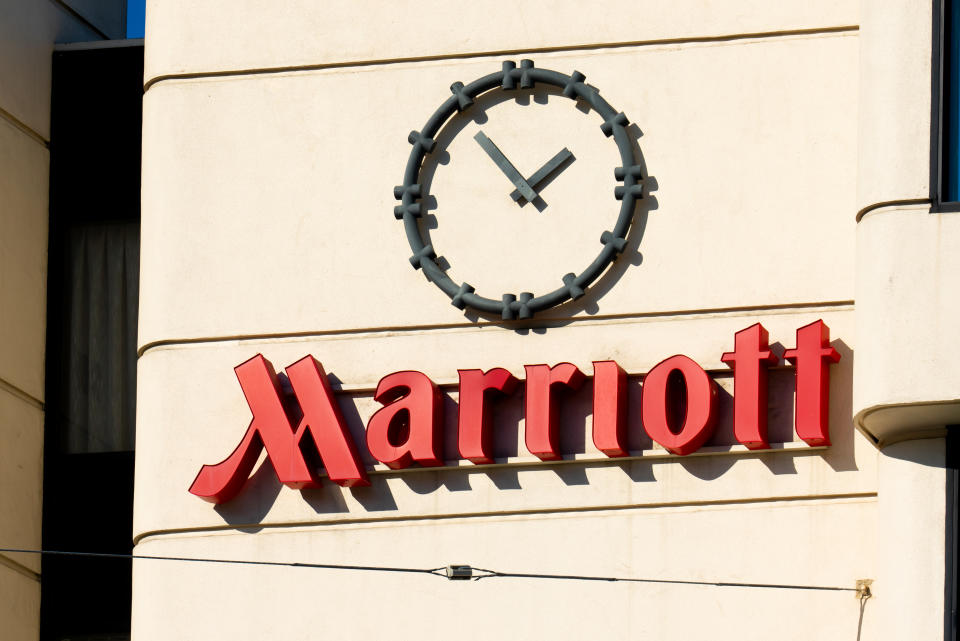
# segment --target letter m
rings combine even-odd
[[[263,448],[281,483],[296,489],[318,487],[320,483],[316,454],[320,457],[330,479],[342,486],[369,485],[366,474],[360,463],[355,444],[346,428],[323,367],[310,355],[289,366],[286,370],[302,414],[299,421],[291,420],[284,406],[283,395],[278,378],[271,363],[259,354],[234,369],[253,417],[241,441],[230,456],[221,463],[203,466],[190,488],[191,493],[214,503],[223,503],[233,498],[246,482]]]

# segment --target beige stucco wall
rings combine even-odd
[[[584,11],[573,4],[287,3],[283,6],[158,1],[148,4],[145,74],[140,337],[135,522],[137,554],[418,567],[465,563],[497,570],[851,587],[857,578],[874,578],[881,594],[877,449],[853,427],[858,120],[859,4],[754,2],[627,3]],[[356,436],[377,406],[371,395],[381,375],[419,368],[445,388],[451,431],[457,368],[503,366],[520,376],[525,364],[571,361],[589,373],[591,361],[614,358],[629,372],[640,375],[666,356],[684,352],[731,385],[720,354],[733,348],[733,333],[762,320],[778,350],[794,346],[796,329],[822,317],[843,359],[831,372],[833,447],[816,451],[792,442],[783,451],[753,455],[716,441],[704,457],[652,457],[621,464],[530,465],[527,458],[500,469],[375,473],[371,488],[296,491],[281,487],[266,464],[236,501],[215,508],[186,492],[201,465],[221,461],[238,442],[251,419],[232,368],[259,352],[279,368],[311,353],[342,383],[341,406]],[[653,185],[628,254],[605,281],[603,295],[547,314],[547,323],[528,332],[465,316],[406,262],[410,250],[391,209],[409,149],[406,139],[449,94],[449,83],[474,79],[522,57],[567,73],[577,69],[640,128],[639,146]],[[175,638],[359,638],[366,635],[537,638],[854,638],[861,608],[850,592],[492,580],[459,584],[423,577],[140,561],[134,565],[133,631],[136,641]],[[616,217],[612,173],[618,157],[595,123],[553,96],[526,106],[503,102],[483,125],[468,121],[436,172],[437,250],[470,282],[482,277],[493,292],[547,287],[596,253],[596,237]],[[566,145],[578,158],[546,191],[545,213],[500,209],[489,194],[504,182],[469,138],[481,126],[518,165],[534,167]],[[589,426],[588,397],[573,399],[564,429],[572,434]],[[790,420],[793,391],[788,383],[773,392],[773,405]],[[882,596],[866,608],[862,638],[884,638],[873,610]],[[515,400],[503,428],[522,442],[523,417]]]
[[[932,3],[868,3],[864,3],[864,25],[861,53],[859,161],[857,205],[861,215],[857,233],[857,329],[860,347],[855,369],[854,406],[857,426],[881,444],[932,434],[945,425],[960,423],[960,355],[955,338],[960,330],[960,303],[952,293],[960,290],[960,266],[955,249],[960,241],[960,213],[930,213],[931,43]]]
[[[944,467],[945,442],[941,437],[898,442],[883,448],[878,465],[879,495],[877,520],[878,560],[876,591],[876,600],[869,605],[876,608],[876,620],[883,639],[944,639],[944,595],[945,541],[946,523],[945,510],[947,485]],[[924,616],[909,616],[913,612],[922,612]]]
[[[464,323],[464,316],[404,262],[410,252],[400,224],[387,218],[394,204],[392,186],[400,182],[409,150],[406,139],[449,94],[447,85],[498,70],[501,57],[392,64],[278,74],[163,81],[146,92],[144,110],[143,234],[153,240],[143,247],[141,346],[168,340]],[[657,186],[639,239],[642,268],[626,269],[597,311],[605,315],[845,301],[853,298],[853,254],[847,250],[855,225],[848,212],[854,208],[856,87],[848,79],[856,73],[856,32],[655,46],[536,55],[540,67],[589,70],[588,80],[641,127],[643,159]],[[612,196],[615,149],[590,118],[571,119],[568,104],[558,102],[538,120],[538,145],[529,145],[527,128],[505,127],[490,134],[522,166],[536,167],[565,145],[577,148],[578,159],[546,195],[554,201],[550,226],[531,214],[518,221],[511,211],[496,212],[490,186],[504,181],[471,139],[474,124],[448,152],[462,159],[435,179],[447,181],[445,211],[463,211],[468,201],[482,199],[489,227],[464,214],[434,232],[437,250],[478,288],[513,285],[538,291],[558,286],[562,273],[585,266],[598,250],[601,225],[612,225],[619,207]],[[501,122],[525,117],[521,108],[506,104]],[[520,226],[515,237],[496,231],[507,224]],[[532,236],[544,247],[530,247]]]
[[[99,35],[63,7],[46,0],[1,0],[0,5],[0,205],[0,515],[0,547],[38,549],[41,544],[43,422],[49,153],[51,58],[54,43],[100,39]],[[0,638],[33,641],[39,634],[40,589],[40,556],[0,553]],[[100,3],[100,28],[122,38],[121,11],[115,11],[111,22],[107,17],[107,3]]]
[[[952,293],[960,288],[956,248],[960,239],[960,214],[931,211],[931,79],[933,3],[864,3],[861,26],[859,157],[857,201],[856,328],[858,340],[853,383],[854,424],[883,450],[878,468],[879,494],[877,523],[880,530],[877,600],[880,626],[887,638],[943,638],[945,503],[944,438],[944,426],[960,423],[960,369],[955,337],[960,329],[960,307]],[[902,613],[923,610],[926,616],[912,617]]]

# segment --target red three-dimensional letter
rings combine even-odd
[[[628,455],[627,435],[627,402],[626,373],[616,362],[612,361],[593,362],[594,371],[593,384],[593,440],[596,447],[610,457],[622,457]]]
[[[714,427],[717,385],[699,365],[686,356],[676,355],[663,361],[650,370],[644,379],[643,384],[641,409],[643,425],[650,437],[670,452],[679,455],[686,455],[698,450],[709,437]],[[668,378],[673,371],[681,372],[686,388],[686,405],[683,412],[684,418],[676,430],[670,424],[667,402]]]
[[[423,466],[443,466],[442,396],[434,382],[421,372],[411,371],[401,371],[389,375],[380,380],[374,399],[385,405],[370,418],[367,428],[367,445],[372,456],[392,469],[407,468],[414,460]]]
[[[305,458],[306,436],[309,432],[331,480],[343,486],[369,485],[366,475],[360,464],[355,447],[346,428],[323,368],[311,355],[288,367],[286,371],[303,414],[295,431],[281,403],[282,394],[274,367],[260,354],[234,368],[253,418],[241,442],[227,459],[216,465],[204,465],[191,486],[189,492],[215,503],[222,503],[234,497],[246,481],[263,448],[280,481],[289,487],[298,488],[316,487],[320,482],[316,471]]]
[[[767,330],[759,323],[735,333],[735,352],[724,352],[721,358],[734,372],[734,431],[736,439],[750,449],[764,449],[769,447],[767,436],[767,369],[770,364],[777,362],[778,358],[769,350]]]
[[[486,408],[485,401],[493,393],[511,394],[517,383],[517,379],[508,371],[502,368],[495,368],[485,373],[478,369],[459,370],[459,402],[458,443],[460,455],[476,464],[493,463],[493,443],[490,413]]]
[[[830,445],[829,430],[829,364],[840,361],[840,355],[830,344],[829,329],[820,319],[797,330],[796,335],[797,347],[786,351],[784,355],[786,359],[795,364],[796,372],[795,428],[798,436],[811,446]]]
[[[561,363],[551,368],[546,365],[526,365],[525,441],[528,451],[544,461],[561,459],[559,448],[558,421],[553,402],[553,387],[561,385],[573,390],[579,389],[585,379],[585,375],[572,363]]]

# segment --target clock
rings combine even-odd
[[[401,185],[394,187],[394,197],[400,202],[394,209],[395,218],[402,222],[412,254],[408,261],[449,297],[453,305],[462,310],[471,309],[482,314],[499,316],[502,320],[531,319],[537,313],[580,298],[625,249],[638,201],[643,197],[643,177],[627,127],[629,123],[626,116],[612,107],[593,86],[586,84],[585,74],[575,71],[570,75],[534,66],[533,61],[524,59],[519,67],[512,61],[503,62],[501,70],[481,77],[467,84],[455,81],[450,87],[450,95],[428,119],[422,129],[409,132],[408,141],[412,146]],[[541,293],[530,291],[508,292],[492,298],[491,292],[480,292],[465,279],[461,283],[450,276],[431,241],[424,221],[431,198],[432,172],[446,170],[437,166],[438,140],[445,134],[456,136],[463,127],[453,127],[454,120],[471,114],[481,102],[499,94],[506,95],[532,91],[535,87],[545,87],[558,97],[568,99],[589,113],[600,117],[599,132],[614,142],[620,163],[612,168],[615,181],[608,215],[604,203],[591,201],[588,220],[606,218],[612,225],[596,230],[599,247],[595,256],[580,272],[558,273],[547,281],[555,284]],[[487,164],[501,174],[496,185],[485,186],[483,190],[494,193],[509,207],[523,207],[532,203],[542,214],[545,207],[541,194],[577,158],[566,147],[555,153],[534,171],[524,174],[481,126],[472,137],[472,144]],[[619,212],[614,216],[614,200],[619,201]],[[442,221],[444,214],[440,206],[436,218]],[[471,216],[484,212],[467,211]],[[576,241],[581,244],[590,237]]]

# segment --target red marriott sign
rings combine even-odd
[[[202,467],[189,492],[218,504],[230,500],[242,489],[263,448],[281,483],[296,489],[319,486],[320,477],[314,454],[318,454],[330,480],[342,486],[369,485],[366,473],[321,364],[309,355],[286,368],[298,408],[291,408],[272,365],[260,354],[234,368],[253,417],[240,443],[225,461]],[[643,378],[639,424],[627,424],[626,372],[614,361],[593,362],[593,442],[608,457],[628,457],[628,430],[642,429],[669,452],[683,456],[697,451],[711,435],[716,418],[717,384],[702,367],[686,356],[675,355],[657,364]],[[459,370],[458,449],[461,457],[477,464],[493,463],[493,430],[490,407],[498,399],[524,384],[524,435],[527,451],[544,461],[561,459],[556,391],[578,389],[587,376],[572,363],[526,366],[524,382],[503,368]],[[436,384],[422,372],[401,371],[383,377],[373,398],[383,405],[368,421],[365,445],[373,458],[396,470],[416,464],[428,467],[443,467],[442,395]],[[839,361],[840,355],[830,346],[829,329],[820,319],[797,330],[795,348],[786,350],[783,357],[795,367],[795,428],[798,436],[811,446],[829,445],[829,365]],[[767,369],[780,359],[769,350],[768,333],[759,322],[735,334],[734,351],[723,353],[721,359],[734,371],[734,437],[750,449],[767,449]],[[685,387],[685,401],[679,409],[670,402],[668,380],[679,375]]]

